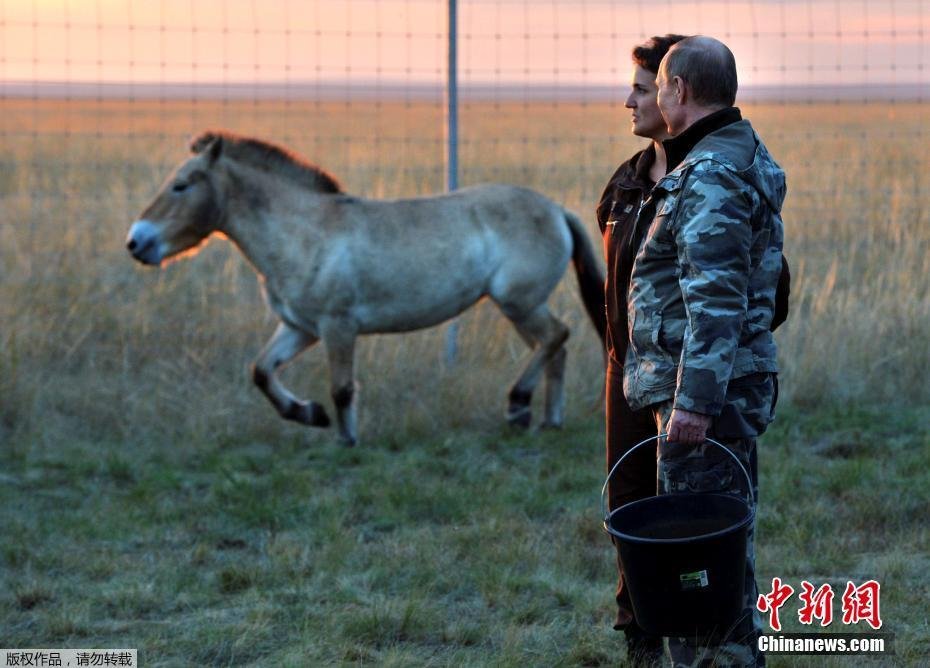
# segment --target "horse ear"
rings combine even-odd
[[[208,160],[211,165],[220,157],[223,147],[223,139],[221,136],[217,136],[209,146],[208,149]]]
[[[195,154],[200,154],[207,150],[207,156],[211,164],[219,157],[222,151],[222,145],[223,139],[222,135],[217,133],[208,131],[193,139],[190,144],[190,151]]]
[[[216,139],[216,135],[211,132],[204,132],[204,133],[192,139],[189,146],[191,153],[195,154],[199,154]]]

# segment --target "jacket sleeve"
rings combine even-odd
[[[747,309],[752,229],[753,194],[736,174],[717,164],[695,165],[684,185],[674,227],[680,271],[679,281],[686,312],[686,321],[674,404],[676,408],[707,415],[718,415],[722,409]]]

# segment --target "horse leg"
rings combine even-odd
[[[521,337],[534,351],[520,376],[510,390],[507,417],[509,423],[523,427],[528,427],[531,419],[530,405],[533,392],[544,369],[547,376],[547,393],[544,426],[557,426],[561,424],[562,416],[562,387],[561,378],[565,360],[564,343],[569,334],[568,328],[550,313],[546,304],[542,304],[527,315],[519,316],[509,316]],[[554,378],[560,382],[550,382]]]
[[[566,348],[562,344],[553,354],[547,362],[545,368],[546,386],[545,417],[541,428],[560,428],[564,420],[564,373],[567,354]]]
[[[308,426],[321,427],[329,427],[330,420],[324,408],[316,402],[300,400],[281,384],[276,375],[278,369],[318,341],[317,337],[292,327],[284,323],[280,323],[271,338],[262,349],[252,367],[252,375],[255,385],[261,390],[274,406],[282,417]]]
[[[353,447],[357,442],[357,403],[356,398],[357,390],[354,377],[354,350],[356,335],[350,327],[327,327],[323,332],[324,342],[327,350],[330,373],[330,389],[337,416],[340,440],[344,446]]]

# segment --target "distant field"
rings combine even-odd
[[[207,127],[223,127],[285,143],[338,176],[350,193],[374,197],[408,196],[442,191],[442,107],[424,103],[121,102],[4,100],[0,128],[5,150],[0,157],[0,322],[0,393],[5,397],[0,415],[6,433],[41,433],[78,428],[111,435],[126,423],[187,433],[193,422],[205,429],[242,433],[244,426],[273,420],[271,411],[245,383],[244,368],[272,328],[251,272],[227,243],[215,242],[195,261],[174,265],[164,272],[148,271],[131,262],[122,246],[128,226],[186,150],[186,139]],[[930,294],[930,206],[930,158],[925,150],[930,105],[795,105],[754,106],[744,109],[788,173],[789,193],[785,211],[787,250],[793,269],[792,316],[780,333],[783,397],[806,405],[832,401],[902,401],[918,404],[930,401]],[[629,135],[627,110],[604,104],[509,104],[465,104],[462,113],[462,182],[501,181],[533,186],[586,217],[594,236],[593,207],[612,168],[642,143]],[[441,330],[372,341],[361,348],[359,372],[363,385],[362,433],[417,426],[429,430],[498,419],[506,385],[517,371],[525,350],[489,306],[464,318],[462,336],[463,368],[452,383],[431,373],[441,349]],[[554,307],[574,326],[567,387],[575,400],[597,395],[591,380],[601,361],[571,280],[558,291]],[[316,350],[297,362],[289,377],[301,390],[321,396],[322,355]],[[171,393],[154,403],[145,399],[152,393]]]
[[[179,666],[192,651],[212,665],[235,665],[268,657],[298,666],[302,654],[328,661],[516,665],[531,650],[564,666],[615,662],[619,643],[606,626],[610,610],[610,548],[596,527],[596,498],[602,463],[601,414],[588,411],[600,392],[601,356],[570,276],[553,297],[554,310],[572,326],[567,378],[569,424],[563,434],[511,435],[500,432],[506,391],[525,359],[526,348],[491,306],[481,305],[462,319],[459,366],[443,367],[443,329],[368,339],[358,350],[361,446],[354,452],[337,451],[333,435],[284,424],[248,381],[246,367],[274,327],[251,270],[227,243],[215,240],[196,258],[159,271],[138,267],[123,249],[127,228],[186,150],[186,139],[207,127],[222,127],[285,143],[333,173],[353,195],[389,198],[439,192],[443,186],[441,107],[420,102],[325,103],[0,100],[0,565],[0,645],[116,646],[125,638]],[[763,456],[760,570],[766,576],[878,578],[889,591],[888,616],[916,666],[927,658],[927,462],[930,349],[930,106],[807,103],[743,108],[787,173],[786,250],[793,269],[792,314],[779,334],[783,414]],[[469,104],[462,109],[462,184],[499,180],[533,186],[585,217],[596,243],[593,207],[611,170],[641,144],[628,135],[628,113],[615,105],[509,102]],[[289,367],[284,378],[299,393],[329,403],[322,350],[313,350]]]

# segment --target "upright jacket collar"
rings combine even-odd
[[[729,107],[715,112],[698,120],[678,135],[662,142],[665,149],[667,164],[666,173],[671,172],[681,163],[702,138],[728,125],[743,120],[740,111],[737,107]]]
[[[650,141],[649,146],[639,154],[634,167],[634,176],[636,184],[642,187],[651,188],[654,184],[650,176],[650,171],[656,159],[655,146],[654,142]]]
[[[619,166],[609,183],[608,190],[617,187],[629,190],[634,189],[647,190],[651,189],[654,183],[649,176],[650,169],[655,161],[655,146],[651,141],[649,146],[633,155],[630,159]],[[605,191],[605,196],[609,193]]]

